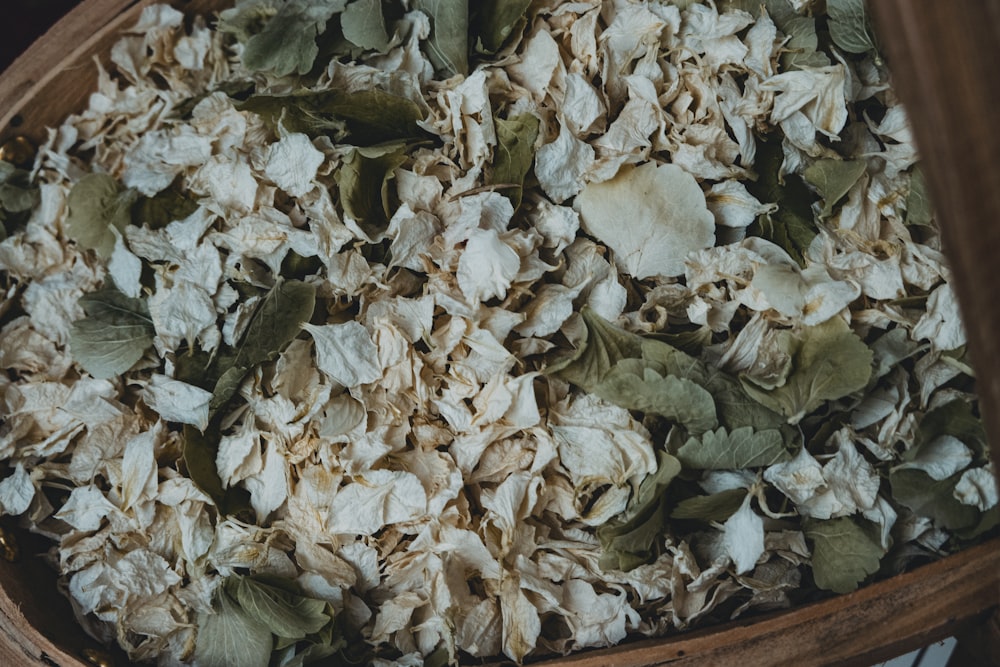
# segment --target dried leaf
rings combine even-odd
[[[745,378],[743,382],[744,388],[751,397],[771,409],[784,415],[790,424],[797,424],[806,416],[828,401],[839,399],[865,387],[871,377],[873,356],[871,351],[841,318],[834,318],[814,327],[806,327],[798,334],[797,347],[793,356],[793,369],[785,384],[766,391]]]
[[[310,0],[287,0],[267,22],[263,29],[248,38],[241,56],[244,66],[253,71],[266,72],[279,76],[308,73],[312,68],[318,52],[316,38],[325,31],[327,23],[335,14],[344,10],[347,0],[325,0],[321,2]]]
[[[515,188],[506,188],[502,191],[511,201],[516,212],[522,200],[524,182],[534,160],[535,144],[538,137],[540,121],[533,114],[523,113],[508,119],[495,118],[494,122],[496,127],[497,141],[492,168],[491,183],[495,185],[515,185]]]
[[[267,626],[243,610],[224,588],[220,587],[213,605],[213,613],[203,613],[198,616],[198,628],[195,659],[201,667],[231,667],[236,664],[245,667],[268,667],[273,645],[271,630]]]
[[[68,198],[69,211],[66,220],[65,227],[67,235],[83,248],[94,250],[101,259],[108,260],[115,246],[115,234],[112,229],[122,232],[131,219],[130,210],[139,194],[131,189],[127,190],[116,180],[107,174],[93,173],[85,176],[73,186]]]
[[[355,148],[344,160],[338,179],[340,200],[346,214],[355,220],[369,236],[375,237],[385,230],[392,213],[392,209],[389,191],[389,183],[394,177],[395,170],[407,160],[405,144],[391,144],[367,148]]]
[[[677,520],[697,520],[707,522],[724,522],[740,508],[748,492],[744,489],[730,489],[706,496],[696,496],[682,500],[676,504],[670,514],[671,518]]]
[[[327,613],[327,603],[322,600],[311,598],[285,590],[250,577],[237,577],[234,583],[227,582],[241,608],[249,615],[269,629],[273,634],[285,639],[297,640],[317,632],[332,620]]]
[[[805,180],[814,186],[824,202],[821,217],[825,218],[830,216],[834,207],[851,189],[860,178],[866,173],[867,165],[864,160],[853,160],[823,159],[815,162],[805,169],[803,173]]]
[[[677,452],[677,456],[686,467],[698,469],[741,469],[763,467],[790,460],[791,455],[784,445],[784,438],[779,430],[770,430],[755,432],[750,426],[735,429],[730,434],[724,426],[718,430],[706,432],[699,437],[691,437]]]
[[[866,13],[865,0],[827,0],[828,25],[831,38],[837,46],[847,52],[861,54],[877,48],[873,32]]]
[[[490,55],[495,54],[515,31],[516,27],[525,23],[525,14],[532,0],[485,0],[474,5],[475,13],[475,22],[477,26],[479,39],[477,45],[482,52]]]
[[[70,333],[70,350],[75,360],[94,377],[102,379],[110,378],[125,372],[135,364],[153,344],[155,330],[145,300],[129,298],[113,286],[107,286],[97,292],[81,296],[79,303],[87,316],[73,323]]]
[[[382,9],[382,0],[355,0],[346,6],[340,17],[341,27],[345,38],[360,48],[381,52],[385,52],[389,45],[389,38]]]
[[[803,523],[806,537],[812,544],[812,565],[814,578],[819,588],[839,593],[847,593],[856,589],[861,581],[878,570],[884,551],[853,518],[844,517],[825,521],[808,520]]]
[[[301,132],[311,136],[332,133],[336,139],[348,135],[355,145],[370,145],[400,139],[420,137],[422,132],[416,123],[424,118],[421,107],[411,100],[385,91],[372,89],[347,93],[338,90],[318,91],[303,91],[282,95],[254,95],[236,106],[241,110],[257,113],[276,131],[279,123],[289,132]]]
[[[431,33],[426,43],[427,55],[436,70],[447,78],[456,74],[467,75],[469,70],[468,63],[469,44],[468,39],[469,15],[468,0],[414,0],[414,8],[425,13],[431,19]]]

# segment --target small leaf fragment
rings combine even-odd
[[[698,520],[708,522],[724,522],[740,508],[748,492],[744,489],[730,489],[713,494],[691,497],[678,502],[670,513],[670,518],[678,520]]]
[[[934,214],[933,207],[929,197],[927,182],[922,169],[915,166],[910,175],[910,183],[909,190],[906,200],[906,213],[905,222],[909,225],[927,226],[933,224]]]
[[[625,408],[658,415],[679,423],[692,433],[700,434],[718,426],[715,403],[711,394],[696,383],[686,379],[671,375],[664,376],[649,368],[644,368],[642,360],[621,360],[615,365],[603,380],[592,389],[594,393]]]

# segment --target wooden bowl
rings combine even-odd
[[[880,0],[871,4],[876,20],[894,29],[881,31],[904,101],[908,102],[942,223],[979,378],[982,408],[997,462],[1000,422],[1000,311],[993,302],[1000,278],[994,270],[1000,239],[1000,90],[992,71],[1000,46],[1000,0],[986,0],[962,14],[954,4],[927,0]],[[580,667],[738,664],[743,667],[780,665],[869,665],[977,626],[992,630],[992,660],[1000,653],[1000,632],[995,623],[983,626],[1000,604],[1000,538],[844,596],[663,639],[628,641],[619,646],[537,663]],[[95,56],[105,60],[121,28],[135,22],[148,0],[84,0],[0,76],[0,144],[21,135],[38,144],[45,137],[44,127],[58,125],[66,115],[83,107],[96,82]],[[40,538],[16,530],[10,521],[0,524],[0,555],[15,541],[21,554],[13,561],[0,558],[0,665],[79,667],[128,663],[124,656],[100,647],[75,623],[68,600],[57,591],[53,572],[36,556],[52,546]],[[220,0],[174,0],[171,4],[187,12],[209,12],[227,3]]]

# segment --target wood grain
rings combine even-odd
[[[545,662],[545,667],[706,667],[716,665],[738,665],[742,667],[776,667],[780,665],[835,665],[865,667],[947,637],[966,626],[981,621],[1000,600],[1000,541],[993,541],[852,593],[778,614],[664,640],[648,640]]]

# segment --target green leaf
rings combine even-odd
[[[198,203],[182,192],[177,188],[173,186],[158,193],[152,197],[139,197],[131,209],[130,215],[131,223],[140,226],[146,225],[152,229],[160,229],[175,221],[183,220],[196,211],[199,207]]]
[[[574,353],[548,366],[545,374],[554,375],[587,391],[591,391],[601,382],[614,365],[623,359],[642,357],[642,339],[637,335],[619,328],[601,317],[588,307],[584,307],[581,312],[587,333]]]
[[[681,424],[690,432],[700,434],[718,425],[714,400],[711,394],[696,383],[689,380],[671,375],[663,376],[636,359],[629,359],[618,362],[598,385],[593,388],[594,394],[628,409],[658,415]]]
[[[933,519],[935,523],[948,530],[966,529],[978,523],[980,513],[977,508],[961,503],[954,495],[954,490],[963,473],[961,471],[941,481],[936,481],[923,470],[911,469],[894,469],[889,476],[892,496],[895,500],[915,513]]]
[[[804,67],[822,67],[830,65],[829,57],[823,51],[818,51],[819,45],[815,18],[795,15],[778,26],[788,38],[783,48],[784,52],[781,56],[781,63],[784,70],[800,69]]]
[[[405,162],[407,158],[405,145],[400,143],[368,148],[355,148],[344,160],[338,179],[340,201],[346,214],[358,222],[364,232],[375,237],[386,229],[392,213],[389,191],[389,183],[394,177],[395,170]]]
[[[796,424],[826,402],[839,399],[865,387],[872,374],[873,353],[842,319],[836,317],[818,326],[804,328],[798,335],[798,347],[793,356],[793,370],[785,384],[770,390],[765,390],[744,379],[743,385],[748,394],[762,404],[785,416],[790,424]]]
[[[346,6],[340,18],[342,31],[345,38],[362,49],[374,50],[383,53],[389,48],[389,38],[382,10],[382,0],[356,0]]]
[[[906,202],[906,213],[905,222],[909,225],[927,226],[933,224],[934,212],[927,188],[926,178],[919,167],[914,167],[910,175],[910,184]]]
[[[185,425],[182,432],[182,455],[188,476],[198,487],[212,498],[216,505],[221,507],[225,493],[221,479],[218,473],[216,461],[219,441],[218,425],[212,422],[204,434],[192,425]]]
[[[129,298],[113,286],[107,286],[96,292],[82,296],[78,301],[87,316],[72,323],[69,340],[70,350],[74,360],[95,378],[106,379],[120,374],[131,368],[153,344],[155,330],[144,299]]]
[[[457,74],[468,75],[468,59],[469,43],[468,39],[469,19],[468,0],[414,0],[414,8],[423,12],[431,19],[431,33],[426,43],[427,55],[437,71],[447,77]]]
[[[781,432],[777,430],[755,432],[748,426],[735,429],[730,434],[724,426],[716,431],[705,432],[699,438],[691,437],[677,452],[677,457],[686,467],[698,469],[741,469],[762,467],[790,460],[791,455],[784,445],[784,439]]]
[[[740,508],[748,492],[744,489],[731,489],[714,494],[691,497],[678,502],[670,514],[671,519],[682,520],[696,520],[708,522],[724,522]]]
[[[815,198],[812,192],[799,176],[792,174],[782,177],[780,172],[784,159],[779,131],[768,140],[758,139],[754,166],[758,176],[757,180],[746,183],[748,191],[764,204],[775,203],[779,209],[773,213],[761,216],[748,229],[748,233],[773,242],[787,251],[791,257],[804,266],[804,253],[818,232],[813,218],[811,206]]]
[[[325,601],[293,593],[249,577],[238,577],[234,586],[236,600],[246,613],[270,629],[273,634],[286,639],[300,639],[317,632],[332,620],[327,613],[327,605]]]
[[[785,422],[780,415],[763,406],[748,395],[738,380],[661,340],[642,337],[613,325],[585,307],[581,312],[588,333],[573,354],[550,365],[545,372],[576,385],[585,391],[595,394],[617,364],[624,359],[639,359],[643,366],[662,376],[672,376],[692,382],[707,391],[713,397],[719,423],[731,429],[749,425],[758,431],[781,428]],[[602,398],[617,403],[617,398],[610,392],[605,392]]]
[[[864,0],[827,0],[828,25],[831,38],[836,45],[846,52],[860,54],[877,49],[875,38],[868,19]]]
[[[978,459],[982,459],[988,450],[985,430],[982,420],[975,413],[975,406],[973,402],[957,398],[926,413],[920,422],[915,445],[918,447],[945,435],[955,437],[971,448]]]
[[[40,201],[39,188],[30,182],[30,173],[6,161],[0,161],[0,224],[0,240],[6,238],[7,232],[26,222],[31,212]]]
[[[271,656],[273,643],[270,628],[244,611],[221,585],[213,605],[213,613],[199,613],[195,655],[195,661],[202,667],[267,667]]]
[[[422,132],[416,123],[424,118],[421,108],[415,101],[384,91],[373,89],[353,92],[333,91],[301,91],[284,95],[254,95],[236,105],[238,109],[259,114],[276,134],[279,123],[289,132],[302,132],[312,136],[332,133],[336,139],[349,135],[355,145],[370,145],[394,140],[420,137]]]
[[[661,540],[667,524],[666,492],[671,483],[681,471],[681,463],[674,457],[661,449],[658,453],[658,470],[643,480],[621,517],[598,527],[597,532],[603,551],[599,565],[604,569],[630,570],[655,558],[657,542]]]
[[[533,162],[535,150],[535,143],[538,137],[540,123],[537,117],[527,112],[508,119],[495,118],[497,141],[492,168],[491,185],[513,185],[517,187],[504,190],[504,194],[510,199],[516,212],[522,200],[524,182]]]
[[[843,517],[825,521],[805,520],[804,525],[805,536],[812,544],[812,566],[815,583],[822,589],[840,593],[855,591],[862,580],[878,571],[884,551],[880,545],[869,537],[869,533],[852,518]]]
[[[216,357],[221,370],[217,371],[219,379],[214,388],[210,408],[214,411],[220,409],[234,396],[247,373],[261,363],[272,360],[299,334],[302,325],[311,319],[316,303],[316,289],[314,285],[295,280],[279,280],[261,301],[252,315],[243,335],[231,354]]]
[[[489,55],[495,54],[515,31],[518,26],[526,23],[525,14],[532,0],[484,0],[476,4],[476,21],[478,36],[478,45],[483,52]]]
[[[312,68],[318,52],[316,38],[325,31],[327,23],[335,14],[344,10],[347,0],[287,0],[267,22],[261,30],[247,39],[241,56],[244,66],[253,71],[270,73],[277,76],[308,73]]]
[[[68,213],[65,225],[67,235],[81,247],[95,251],[100,258],[105,260],[109,259],[115,246],[115,234],[112,229],[122,232],[131,219],[130,210],[139,195],[135,190],[126,190],[112,177],[106,174],[94,173],[85,176],[73,186],[68,198]]]
[[[853,160],[823,159],[816,161],[804,170],[803,174],[806,181],[813,185],[825,203],[820,216],[825,218],[830,216],[835,205],[845,196],[866,171],[867,167],[865,160]]]

